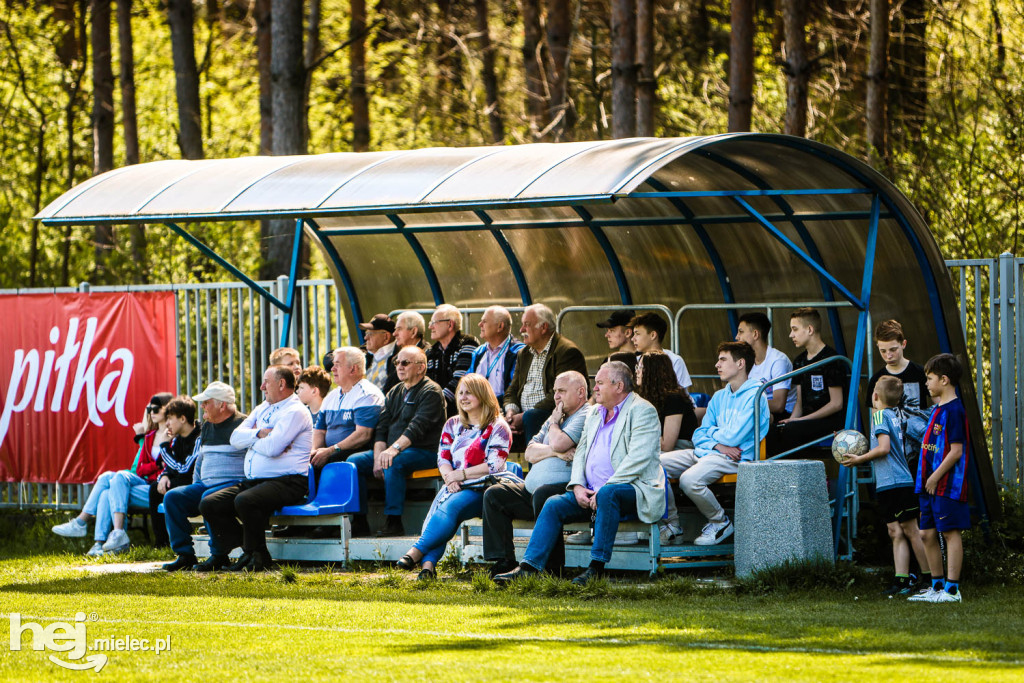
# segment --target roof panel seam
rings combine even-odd
[[[606,141],[602,144],[597,144],[592,147],[586,146],[574,153],[564,157],[534,177],[513,194],[511,194],[510,199],[516,199],[532,185],[554,169],[572,159],[582,154],[596,149],[600,149],[621,142],[621,139],[615,139]]]
[[[439,180],[417,199],[417,203],[424,202],[429,195],[448,180],[468,167],[480,161],[488,158],[500,152],[502,148],[496,148],[492,152],[474,158],[462,164],[451,171]]]
[[[243,188],[221,206],[218,212],[222,212],[242,195],[257,184],[281,171],[297,164],[304,160],[308,159],[308,157],[297,156],[299,157],[293,157],[294,161],[275,168],[269,172],[254,180]]]
[[[404,155],[408,151],[393,151],[383,158],[351,174],[324,196],[325,197],[314,205],[313,209],[318,209],[329,199],[346,185],[357,178],[364,173],[369,171],[386,162]]]

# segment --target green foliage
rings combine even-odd
[[[964,551],[964,580],[973,584],[993,584],[1017,586],[1024,585],[1024,506],[1019,488],[1005,488],[1000,492],[1001,516],[1000,520],[991,524],[990,528],[976,527],[963,533]]]

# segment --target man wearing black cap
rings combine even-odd
[[[632,341],[633,330],[630,326],[630,322],[635,315],[635,310],[615,310],[605,321],[596,323],[597,327],[605,330],[604,334],[610,349],[610,354],[619,353],[636,353]]]
[[[385,314],[377,314],[367,323],[360,323],[359,328],[365,331],[364,336],[366,350],[373,360],[368,360],[365,378],[383,390],[386,384],[388,373],[388,362],[395,350],[396,346],[393,339],[396,324]]]

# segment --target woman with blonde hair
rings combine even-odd
[[[511,441],[511,429],[502,416],[499,404],[488,380],[480,374],[470,373],[461,378],[456,391],[456,403],[458,414],[447,421],[442,432],[438,457],[438,468],[445,483],[436,496],[425,520],[420,538],[398,562],[399,567],[410,570],[422,561],[421,580],[436,578],[435,565],[442,556],[447,545],[463,521],[482,514],[483,486],[489,475],[506,476],[506,461]]]

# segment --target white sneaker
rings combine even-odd
[[[701,535],[694,540],[694,544],[704,546],[720,544],[724,539],[732,535],[735,530],[731,522],[728,518],[724,522],[718,523],[710,522],[703,527]]]
[[[950,594],[944,589],[936,592],[935,596],[931,602],[938,603],[949,603],[954,602],[958,603],[962,602],[962,593],[959,589],[955,594]]]
[[[118,553],[128,549],[130,542],[127,532],[122,529],[113,529],[102,547],[103,550],[108,553]]]
[[[667,523],[660,527],[660,544],[665,545],[672,543],[674,538],[682,534],[682,529],[673,524]]]
[[[104,555],[103,542],[97,541],[94,544],[86,554],[86,556],[92,557],[96,557]]]
[[[920,602],[934,602],[937,594],[943,591],[937,591],[930,586],[928,588],[924,589],[906,599],[909,601]]]
[[[67,522],[53,526],[52,532],[62,537],[77,538],[85,537],[87,532],[87,525],[79,521],[77,517]]]
[[[614,544],[617,545],[636,545],[639,541],[639,536],[637,532],[616,532]]]
[[[592,544],[592,534],[590,530],[582,531],[571,534],[565,538],[565,543],[573,545],[588,545]]]

